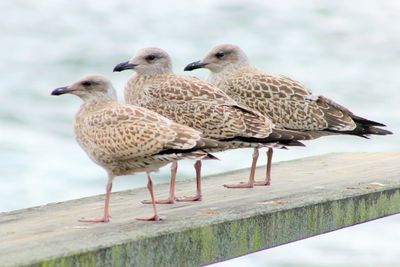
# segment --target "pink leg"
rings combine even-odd
[[[194,196],[187,196],[175,199],[178,201],[200,201],[202,200],[201,181],[201,168],[202,164],[200,160],[198,161],[196,161],[194,165],[196,173],[196,195]]]
[[[175,202],[175,184],[177,169],[178,168],[177,161],[174,161],[171,165],[171,170],[170,189],[169,196],[167,199],[155,200],[156,204],[174,204]],[[152,204],[152,201],[150,200],[145,200],[141,202],[144,204]]]
[[[108,182],[106,188],[105,205],[104,210],[104,214],[102,218],[82,218],[78,220],[81,222],[109,222],[109,220],[111,217],[109,214],[109,209],[110,195],[112,188],[112,181],[114,177],[113,175],[109,175]]]
[[[263,181],[257,181],[256,180],[255,185],[259,186],[263,186],[267,185],[267,186],[271,184],[271,174],[272,162],[273,150],[272,148],[268,148],[267,157],[267,166],[266,179]]]
[[[153,186],[151,178],[149,173],[147,173],[148,182],[147,187],[150,193],[151,198],[152,202],[153,210],[154,215],[150,216],[141,216],[136,218],[137,220],[152,221],[158,221],[163,219],[165,218],[161,218],[157,213],[155,199],[153,190]]]
[[[254,148],[253,154],[252,158],[253,157],[250,173],[248,182],[242,182],[238,184],[232,184],[224,185],[225,187],[230,188],[252,188],[254,184],[255,180],[255,176],[256,166],[259,154],[258,148]]]

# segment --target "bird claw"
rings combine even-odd
[[[271,183],[268,179],[268,181],[264,180],[265,181],[256,181],[254,182],[254,186],[267,186],[271,185]]]
[[[100,223],[106,223],[110,221],[111,216],[105,216],[101,218],[82,218],[77,221],[81,222],[85,222]]]
[[[164,199],[156,200],[155,203],[158,204],[173,204],[175,203],[175,199],[171,198],[166,198],[168,199]],[[140,202],[143,204],[152,204],[152,201],[150,200],[144,200]]]
[[[187,202],[196,201],[200,201],[202,200],[202,196],[200,195],[196,195],[194,196],[187,196],[176,198],[176,201],[181,202]]]
[[[232,189],[230,188],[253,188],[254,184],[253,183],[245,182],[241,182],[238,184],[225,184],[224,187]]]

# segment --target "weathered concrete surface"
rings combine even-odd
[[[248,169],[208,177],[204,179],[204,201],[197,203],[178,203],[174,205],[159,205],[159,211],[169,218],[161,222],[141,222],[134,220],[135,216],[151,213],[151,206],[139,204],[139,200],[148,198],[148,192],[143,188],[112,194],[111,201],[112,222],[105,224],[77,223],[79,217],[101,215],[104,196],[98,196],[0,214],[0,266],[26,265],[46,266],[196,266],[230,258],[374,219],[400,212],[400,153],[352,153],[348,154],[332,154],[275,164],[273,185],[269,187],[258,187],[251,189],[226,189],[221,185],[247,179]],[[194,193],[194,182],[177,183],[179,195]],[[155,187],[157,195],[167,195],[168,185],[162,184]],[[258,170],[258,178],[262,178],[263,168]]]

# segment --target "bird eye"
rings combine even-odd
[[[88,87],[92,85],[93,84],[89,81],[83,81],[82,84],[84,87]]]
[[[154,55],[148,55],[148,57],[147,55],[145,59],[148,61],[151,61],[155,59],[157,57]]]
[[[225,55],[224,52],[218,52],[215,54],[215,58],[216,56],[219,60],[220,59]]]

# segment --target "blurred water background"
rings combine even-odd
[[[234,43],[240,45],[247,53],[253,65],[272,72],[284,74],[301,81],[317,94],[327,95],[362,116],[385,123],[395,132],[400,132],[400,2],[395,0],[349,1],[250,1],[246,0],[146,1],[122,0],[106,1],[84,0],[80,1],[54,0],[16,0],[0,2],[0,59],[0,197],[0,212],[103,193],[106,180],[104,171],[90,161],[74,141],[72,123],[73,117],[81,101],[74,96],[50,97],[50,89],[69,84],[87,73],[101,73],[112,79],[122,101],[123,86],[130,73],[112,73],[113,66],[130,58],[139,47],[159,46],[171,54],[176,72],[183,73],[183,68],[187,63],[200,59],[211,46],[220,43]],[[400,266],[399,248],[395,241],[400,239],[400,216],[384,219],[262,252],[216,265],[224,266]],[[274,160],[279,161],[331,152],[356,151],[400,151],[398,135],[387,137],[375,137],[370,140],[346,136],[324,138],[308,143],[309,147],[275,152]],[[249,167],[251,151],[245,149],[218,154],[220,162],[204,162],[204,173],[208,174]],[[138,175],[117,178],[114,187],[116,191],[146,185],[145,175]],[[191,161],[181,163],[178,179],[186,179],[194,176]],[[156,182],[167,182],[169,169],[164,167],[154,178]],[[204,69],[190,74],[205,78],[209,75]],[[259,162],[265,162],[265,154]]]

